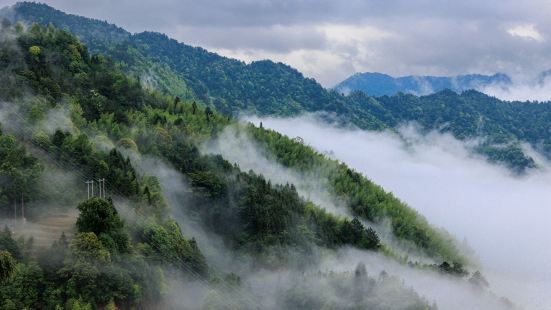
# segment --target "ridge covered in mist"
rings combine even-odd
[[[423,296],[401,282],[401,275],[382,270],[376,260],[400,270],[411,270],[427,277],[449,282],[481,295],[493,307],[512,306],[492,295],[477,267],[449,234],[430,225],[425,218],[358,172],[294,140],[273,131],[240,122],[217,111],[214,103],[170,95],[151,87],[143,87],[143,81],[124,72],[133,70],[102,54],[92,54],[75,36],[54,26],[11,24],[4,21],[0,30],[0,90],[2,131],[0,137],[0,212],[7,227],[0,235],[0,294],[3,308],[77,309],[82,308],[223,308],[256,309],[261,299],[265,308],[305,308],[435,309],[434,296]],[[290,173],[274,180],[275,175],[256,167],[241,167],[231,155],[215,151],[234,139],[246,139],[261,154]],[[70,231],[34,247],[32,237],[45,229],[45,213],[69,214]],[[327,200],[314,196],[317,186],[323,187]],[[342,258],[352,262],[335,267]],[[96,192],[85,184],[94,180]]]
[[[426,95],[448,89],[458,93],[468,90],[479,89],[496,84],[500,86],[505,87],[511,84],[511,80],[507,75],[500,73],[492,75],[471,74],[454,76],[408,76],[394,77],[386,74],[375,72],[367,72],[363,73],[357,73],[347,78],[335,86],[334,89],[342,93],[349,93],[355,91],[361,91],[371,96],[391,96],[401,92],[417,95]]]

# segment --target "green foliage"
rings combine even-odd
[[[105,178],[109,187],[116,188],[118,192],[129,198],[141,199],[141,194],[138,176],[129,159],[124,157],[118,150],[112,149],[107,153],[97,150],[93,144],[86,135],[82,134],[77,136],[57,130],[51,138],[51,148],[59,158],[72,163],[78,166],[96,179]]]
[[[3,300],[3,306],[7,308],[18,309],[25,309],[23,308],[34,309],[39,308],[41,301],[40,295],[44,288],[44,278],[42,270],[38,264],[34,263],[28,264],[18,264],[18,265],[13,275],[6,284],[0,287],[0,292],[1,300]]]
[[[143,250],[145,255],[156,261],[164,263],[169,263],[183,271],[188,272],[195,273],[201,276],[206,276],[207,272],[207,264],[194,239],[190,240],[186,240],[182,234],[179,225],[174,221],[169,221],[163,225],[150,224],[145,227],[140,238],[146,246]]]
[[[95,245],[94,237],[103,243],[110,251],[115,251],[123,253],[128,251],[129,243],[128,236],[124,230],[124,225],[111,201],[95,197],[89,199],[77,206],[80,213],[76,223],[77,230],[81,233],[93,233],[81,235],[84,247],[88,246],[96,247],[98,251],[102,250]]]
[[[88,303],[83,303],[76,299],[70,299],[66,304],[66,309],[69,310],[92,310],[92,306]]]
[[[487,159],[491,162],[502,163],[504,164],[514,171],[518,173],[522,173],[525,169],[530,168],[535,168],[536,166],[535,162],[532,158],[527,156],[523,151],[521,147],[517,144],[501,145],[496,145],[484,144],[477,148],[478,152],[487,156]]]
[[[69,96],[82,107],[82,114],[92,130],[103,130],[102,134],[127,142],[133,141],[142,153],[162,156],[169,161],[189,179],[194,191],[194,204],[206,225],[229,240],[235,247],[253,251],[271,251],[276,247],[291,245],[306,250],[311,242],[332,247],[348,244],[364,248],[377,249],[380,243],[374,231],[322,212],[301,199],[292,185],[273,185],[254,173],[244,173],[218,156],[201,156],[195,144],[216,135],[223,127],[232,122],[209,107],[202,108],[194,102],[187,103],[179,99],[169,100],[146,91],[126,77],[106,58],[100,55],[88,56],[86,48],[66,33],[52,27],[44,28],[34,25],[29,32],[22,35],[19,44],[23,46],[30,43],[41,46],[42,54],[51,53],[52,57],[67,58],[78,64],[78,72],[85,74],[86,78],[79,82],[83,75],[76,76],[71,70],[69,76],[61,70],[52,70],[49,63],[41,63],[33,72],[42,76],[48,76],[59,85],[60,95]],[[57,131],[51,139],[52,148],[61,150],[57,157],[74,163],[96,178],[106,177],[109,185],[131,198],[161,204],[160,199],[152,200],[152,187],[139,185],[138,177],[129,160],[115,150],[106,154],[97,150],[84,133],[71,134]],[[367,200],[374,196],[354,194],[361,206],[352,208],[360,215],[372,220],[382,215],[385,209],[402,208],[400,202],[396,202],[386,206],[382,203],[376,208],[366,208]],[[349,195],[337,186],[348,182],[355,186],[355,191],[383,191],[370,183],[358,183],[353,175],[349,177],[347,168],[343,166],[332,178],[335,182],[337,194]],[[301,75],[282,65],[273,66],[269,63],[255,63],[249,68],[265,76],[274,70],[280,74],[301,80]],[[312,159],[312,150],[305,148],[285,159],[307,167]],[[94,232],[109,250],[121,250],[116,238],[104,232],[89,230]],[[30,76],[25,76],[26,83],[46,96],[58,88],[43,85],[39,87]],[[262,92],[252,95],[251,103],[261,96],[270,101],[280,99],[267,96]],[[306,81],[316,97],[315,92],[323,91],[314,81]],[[236,221],[223,229],[222,215]],[[173,41],[168,45],[178,49],[186,49]],[[144,35],[140,38],[160,39],[154,35]],[[406,233],[415,234],[415,229],[409,229]],[[395,231],[402,232],[407,230],[401,227]],[[307,102],[309,95],[301,99]],[[268,77],[261,77],[268,83]],[[297,84],[293,89],[302,88]]]
[[[463,276],[468,275],[468,272],[464,269],[462,264],[457,262],[450,264],[446,261],[445,261],[439,265],[435,266],[433,266],[434,268],[442,273],[452,275],[459,276]]]
[[[322,246],[335,247],[347,244],[369,249],[376,249],[379,245],[378,236],[371,230],[367,230],[359,223],[352,229],[347,229],[350,223],[346,220],[327,213],[300,198],[293,185],[275,185],[251,171],[247,173],[241,172],[239,168],[231,165],[219,156],[208,156],[200,155],[196,147],[184,140],[176,139],[172,149],[166,150],[165,156],[185,175],[189,177],[194,191],[193,210],[201,216],[205,225],[228,240],[236,248],[255,253],[275,254],[279,260],[286,260],[276,249],[288,245],[306,253],[313,242]]]
[[[18,243],[14,240],[12,236],[12,232],[9,230],[7,226],[6,226],[2,232],[0,232],[0,250],[9,252],[15,259],[21,259],[22,255],[20,247]]]
[[[35,57],[37,60],[39,56],[41,51],[40,47],[36,46],[31,46],[29,49],[29,53],[34,57]]]
[[[18,268],[25,271],[18,277],[14,275],[0,292],[0,297],[9,296],[5,299],[8,306],[19,309],[26,305],[32,308],[96,309],[116,305],[125,309],[132,308],[146,301],[154,304],[160,300],[160,291],[164,285],[161,273],[146,263],[141,255],[116,251],[110,253],[112,242],[108,239],[99,237],[93,232],[78,232],[70,244],[64,234],[45,253],[39,253],[38,263],[20,264]],[[99,236],[113,235],[113,231],[126,228],[120,226],[120,220],[113,211],[110,204],[97,198],[80,204],[84,214],[80,219],[78,227],[88,227],[97,231],[104,231]],[[100,225],[95,221],[99,218],[89,214],[97,211],[104,220]]]
[[[223,57],[200,48],[192,47],[178,42],[158,33],[146,32],[133,35],[115,26],[100,21],[64,14],[45,5],[23,3],[16,5],[15,9],[18,13],[14,18],[46,25],[51,24],[70,31],[78,36],[95,52],[100,52],[108,55],[121,64],[125,71],[134,75],[148,77],[141,80],[151,80],[153,85],[165,93],[185,99],[197,98],[206,105],[211,105],[224,114],[253,113],[264,115],[293,115],[303,112],[325,111],[348,115],[364,128],[377,129],[385,128],[384,124],[357,106],[352,106],[339,94],[327,91],[313,79],[306,78],[298,71],[282,63],[276,63],[269,61],[257,61],[248,65],[240,61]]]
[[[90,260],[102,262],[106,262],[110,260],[110,254],[109,252],[94,232],[85,232],[77,234],[77,235],[72,242],[71,246],[73,254],[79,259]]]
[[[26,180],[16,189],[29,191],[34,187],[29,176],[40,169],[36,158],[27,155],[18,140],[36,144],[51,157],[39,157],[46,162],[54,160],[95,180],[105,177],[108,194],[115,193],[125,200],[133,220],[125,225],[110,199],[91,198],[78,205],[77,233],[70,242],[64,235],[47,250],[34,257],[25,254],[29,249],[15,244],[9,232],[0,236],[0,244],[21,262],[21,276],[12,278],[2,293],[6,298],[5,307],[60,308],[84,309],[116,306],[122,308],[157,306],[168,283],[164,275],[182,274],[206,280],[212,273],[195,239],[183,235],[178,224],[171,219],[158,178],[139,174],[125,152],[132,152],[132,159],[144,165],[149,157],[160,159],[177,169],[189,185],[171,198],[172,207],[178,207],[209,233],[217,234],[235,254],[250,256],[258,266],[280,267],[300,256],[309,261],[313,246],[332,249],[347,246],[376,251],[384,247],[373,229],[365,226],[358,218],[376,221],[383,217],[391,216],[394,233],[401,239],[413,242],[435,257],[453,257],[456,253],[444,244],[444,239],[417,214],[379,187],[343,165],[329,161],[309,148],[271,132],[251,130],[254,136],[284,164],[302,171],[322,167],[336,194],[347,201],[358,217],[350,220],[329,213],[299,196],[293,184],[273,184],[252,171],[244,172],[221,157],[201,154],[198,145],[217,136],[220,131],[235,121],[216,111],[233,112],[246,109],[267,113],[291,114],[303,110],[302,103],[312,110],[324,108],[337,112],[347,108],[342,97],[324,90],[312,80],[305,80],[298,72],[283,65],[264,62],[248,65],[216,57],[197,49],[197,58],[212,57],[210,61],[176,60],[166,66],[182,69],[189,64],[189,72],[182,76],[201,100],[167,97],[143,87],[142,81],[124,74],[122,68],[104,55],[88,55],[88,49],[73,36],[52,26],[44,27],[33,25],[29,30],[19,30],[15,43],[23,52],[37,45],[41,52],[19,54],[4,46],[0,46],[0,60],[7,70],[0,80],[13,86],[14,91],[0,93],[1,97],[21,104],[24,116],[36,123],[52,108],[62,105],[70,111],[73,126],[71,133],[59,130],[50,135],[38,130],[32,133],[32,141],[8,136],[0,136],[0,169],[16,180]],[[146,42],[158,42],[163,52],[180,56],[187,47],[174,42],[165,42],[152,34],[136,35],[129,51],[149,52]],[[235,68],[208,73],[213,62],[224,67],[227,60]],[[248,89],[234,82],[250,83],[248,74],[262,82]],[[366,116],[365,127],[381,128],[382,123]],[[25,90],[34,94],[34,101],[29,104],[17,90]],[[17,191],[8,191],[4,194],[7,207]],[[28,295],[18,293],[22,287],[28,288]],[[208,82],[202,80],[211,74],[216,76]],[[112,141],[118,141],[119,149],[113,148]],[[96,43],[100,48],[104,39],[100,37]],[[284,92],[287,86],[292,90],[290,95]]]
[[[14,272],[16,266],[16,262],[12,255],[9,251],[4,250],[0,250],[0,284],[9,279]]]
[[[29,31],[20,33],[17,38],[17,44],[22,49],[29,50],[29,57],[18,56],[14,58],[10,50],[0,47],[0,55],[11,54],[11,58],[6,60],[8,73],[19,78],[14,81],[6,81],[24,90],[27,83],[34,91],[46,98],[51,105],[69,94],[81,105],[84,118],[91,120],[97,119],[104,113],[112,113],[118,121],[125,122],[125,111],[131,108],[139,108],[147,105],[157,106],[160,100],[144,89],[136,79],[128,77],[109,59],[98,55],[90,56],[86,47],[75,37],[66,32],[53,27],[41,27],[34,24]],[[6,99],[12,99],[21,94],[11,91],[1,94]],[[57,70],[55,66],[60,66],[69,70]],[[1,78],[9,79],[10,75],[1,75]]]
[[[37,181],[42,169],[36,158],[28,154],[22,144],[18,142],[14,136],[8,135],[0,135],[0,205],[2,213],[6,214],[10,211],[13,215],[13,207],[12,202],[20,200],[22,195],[28,200],[34,199],[33,194],[37,188]]]

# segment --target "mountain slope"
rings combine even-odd
[[[371,96],[391,96],[400,92],[418,95],[426,95],[448,89],[460,93],[467,90],[476,89],[493,84],[497,84],[505,86],[511,84],[510,78],[504,74],[495,74],[491,76],[476,74],[462,75],[451,77],[425,76],[413,76],[393,77],[385,74],[373,72],[366,72],[364,73],[356,73],[338,84],[334,89],[342,93],[349,93],[355,91],[361,91]]]
[[[164,295],[175,283],[199,283],[205,286],[204,294],[230,292],[232,296],[216,302],[208,298],[205,303],[243,309],[256,308],[247,303],[247,296],[264,296],[248,284],[241,284],[241,277],[247,277],[258,268],[289,270],[294,274],[306,275],[293,268],[309,266],[315,270],[318,250],[334,253],[341,248],[352,248],[369,253],[382,253],[392,260],[393,248],[381,242],[376,232],[357,218],[340,216],[328,212],[298,194],[293,184],[273,184],[253,171],[245,172],[222,157],[202,154],[196,145],[219,135],[220,131],[237,122],[207,107],[200,107],[194,102],[166,96],[145,88],[133,77],[125,75],[117,64],[103,55],[89,55],[88,49],[73,36],[54,27],[42,27],[36,24],[26,29],[18,25],[2,28],[0,38],[7,38],[0,47],[0,100],[7,103],[2,106],[2,130],[0,134],[0,213],[11,218],[13,207],[24,192],[27,213],[39,218],[49,211],[48,204],[56,201],[50,190],[36,180],[57,184],[61,181],[43,173],[52,165],[74,177],[74,182],[53,186],[58,196],[86,197],[82,186],[91,180],[105,179],[107,198],[96,197],[74,202],[79,212],[73,237],[62,236],[49,248],[32,255],[26,249],[32,245],[29,241],[16,242],[8,230],[0,234],[0,251],[17,262],[17,267],[0,289],[3,308],[73,308],[78,307],[162,308]],[[397,239],[413,244],[435,262],[445,267],[423,264],[423,268],[440,271],[462,278],[466,273],[461,263],[468,263],[446,234],[430,226],[423,217],[358,173],[280,135],[263,129],[256,129],[256,138],[267,147],[286,145],[278,150],[305,161],[336,168],[330,175],[342,198],[350,202],[347,207],[363,220],[382,221],[389,217]],[[370,279],[360,267],[354,279],[345,273],[335,286],[358,287],[354,283],[369,283],[371,288],[384,287],[386,281]],[[414,309],[430,308],[424,300],[401,284],[393,285]],[[376,308],[389,302],[362,290],[353,303],[359,307],[367,303]],[[226,257],[236,258],[234,264],[227,264],[221,272],[210,264]],[[225,246],[208,253],[201,250],[213,238]],[[181,233],[185,228],[198,233],[200,227],[202,242]],[[172,211],[177,211],[186,217],[186,226],[180,226]],[[301,304],[303,296],[292,296],[290,307]],[[309,305],[325,301],[308,296]],[[170,175],[170,187],[158,179]],[[158,160],[153,168],[146,169],[151,159]],[[26,150],[33,148],[42,150],[31,154]],[[298,285],[294,291],[309,290]],[[241,265],[254,266],[243,270]]]
[[[17,28],[19,53],[3,58],[7,63],[5,72],[1,76],[5,85],[12,83],[8,88],[20,91],[0,93],[1,99],[9,101],[23,100],[25,91],[30,91],[40,98],[20,103],[24,111],[38,111],[36,118],[43,118],[49,108],[58,106],[62,101],[71,103],[70,109],[79,122],[79,130],[94,136],[99,135],[145,154],[161,156],[190,179],[191,184],[202,191],[195,204],[230,205],[236,208],[233,212],[240,211],[234,202],[243,200],[248,188],[256,192],[285,196],[289,206],[295,205],[298,212],[306,217],[304,223],[305,227],[315,223],[332,223],[337,226],[344,220],[322,212],[296,196],[296,192],[287,186],[280,187],[267,184],[261,176],[243,173],[220,158],[212,158],[199,154],[195,144],[215,135],[233,121],[217,113],[210,108],[200,108],[194,103],[169,98],[142,88],[137,80],[125,76],[112,61],[100,55],[89,56],[86,47],[69,34],[52,27],[33,26],[27,31]],[[360,204],[363,211],[357,214],[371,221],[384,219],[384,210],[368,202],[371,197],[399,209],[410,209],[390,194],[379,190],[371,190],[377,186],[357,174],[346,182],[360,188],[366,185],[366,202]],[[426,222],[414,223],[415,219],[422,216],[415,214],[406,221],[412,221],[411,226],[418,233],[396,237],[416,243],[414,235],[434,236],[437,244],[447,250],[432,249],[432,245],[418,244],[437,259],[460,260],[460,254],[444,245],[448,241],[443,239]],[[88,145],[87,138],[71,134],[56,133],[56,143],[71,150],[73,144],[84,149],[74,156],[94,172],[99,173],[101,165],[86,157]],[[344,238],[323,235],[324,229],[317,238],[330,245],[361,243]],[[278,220],[285,220],[290,214],[284,213],[277,199],[272,206],[270,200],[265,202],[265,207],[271,206]],[[313,151],[290,148],[289,152],[303,154],[303,160],[314,160]],[[111,160],[128,169],[125,163],[119,163],[118,154],[107,154],[107,164]],[[284,236],[283,230],[295,226],[281,222],[276,230]],[[339,175],[353,174],[352,170],[341,165]],[[130,178],[138,186],[134,172],[127,172],[122,175]],[[317,157],[316,162],[325,162],[331,166],[335,164],[326,159]],[[243,238],[243,233],[237,234],[240,228],[236,226],[235,237]],[[129,189],[125,195],[132,195],[136,189]],[[124,182],[113,177],[113,184]],[[355,192],[342,199],[351,200]],[[11,52],[5,49],[4,56]],[[150,134],[158,140],[151,140]],[[409,226],[404,222],[399,226]],[[239,213],[231,216],[244,216]],[[204,216],[213,216],[209,212]],[[254,233],[265,233],[260,230]],[[218,225],[212,228],[220,229]]]

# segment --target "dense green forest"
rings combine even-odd
[[[395,129],[407,122],[416,122],[426,131],[435,130],[452,133],[458,139],[479,139],[473,151],[485,155],[490,161],[504,164],[519,173],[536,166],[535,160],[523,151],[522,143],[526,142],[546,156],[550,157],[551,103],[505,102],[475,91],[469,91],[459,94],[446,90],[432,95],[420,97],[402,94],[374,98],[358,92],[345,96],[325,89],[314,80],[305,77],[298,71],[284,64],[268,61],[257,61],[250,64],[220,56],[198,47],[192,47],[178,42],[162,34],[150,32],[132,34],[116,26],[100,21],[63,13],[43,4],[23,2],[3,10],[2,15],[9,17],[12,21],[36,22],[45,25],[50,23],[74,33],[94,51],[108,55],[118,63],[125,72],[132,75],[143,84],[157,89],[166,94],[197,102],[201,106],[211,105],[223,114],[253,113],[259,115],[292,116],[310,112],[320,112],[329,113],[333,121],[346,124],[353,124],[359,128],[373,130]]]
[[[257,308],[249,299],[258,298],[253,289],[241,285],[241,279],[258,269],[281,270],[315,263],[319,249],[331,252],[343,248],[352,248],[393,257],[393,248],[381,241],[376,231],[365,224],[389,218],[396,238],[414,244],[436,264],[422,267],[460,277],[467,275],[461,264],[469,264],[444,233],[433,228],[418,214],[360,174],[272,131],[251,127],[246,129],[285,165],[301,170],[323,167],[337,195],[348,200],[355,217],[338,216],[328,212],[298,194],[294,184],[274,184],[253,171],[244,171],[220,156],[202,154],[197,145],[216,136],[227,126],[236,125],[239,121],[218,112],[214,105],[169,95],[156,89],[144,87],[139,79],[124,72],[126,67],[105,56],[94,54],[72,34],[52,26],[10,24],[4,21],[0,30],[0,93],[2,130],[0,136],[0,212],[3,218],[17,219],[0,234],[0,300],[4,309],[121,309],[170,307],[171,296],[182,294],[177,283],[204,287],[204,308],[220,309],[228,306],[228,295],[235,308]],[[374,309],[387,309],[389,296],[399,296],[408,309],[429,309],[429,303],[393,278],[371,278],[360,267],[354,274],[298,274],[293,289],[278,292],[277,299],[289,308],[311,307],[355,308],[367,305]],[[60,234],[50,247],[34,247],[32,237],[15,233],[51,212],[61,196],[69,197],[67,205],[56,205],[55,209],[78,210],[78,215],[70,227],[71,235]],[[228,247],[227,255],[253,266],[243,271],[229,266],[224,271],[209,262],[217,260],[191,235],[184,235],[179,219],[173,215],[176,208],[185,213],[193,224],[201,227]],[[157,158],[170,165],[190,185],[175,190],[184,193],[185,201],[170,203],[159,179],[139,168],[149,158]],[[346,298],[331,299],[329,295],[317,297],[303,283],[316,282],[323,278],[324,288]],[[99,195],[84,191],[85,180],[105,180],[105,191]],[[73,176],[74,182],[51,177],[53,170]],[[386,294],[390,285],[394,295]]]

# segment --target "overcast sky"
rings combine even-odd
[[[375,71],[396,75],[418,74],[447,75],[467,73],[489,73],[503,72],[516,76],[530,76],[551,67],[551,0],[464,0],[460,1],[428,0],[342,0],[293,0],[200,0],[116,0],[45,0],[48,4],[67,12],[110,21],[132,32],[147,30],[163,32],[182,42],[203,47],[222,54],[248,61],[266,58],[287,63],[302,71],[306,75],[315,78],[325,86],[332,86],[355,72]],[[3,5],[16,2],[12,0],[0,0]]]

